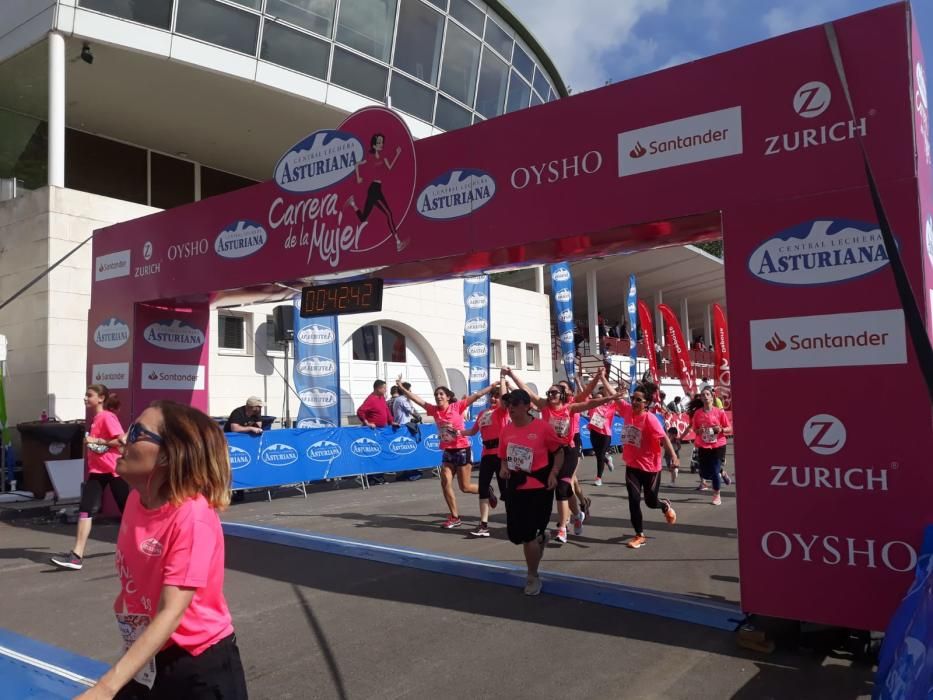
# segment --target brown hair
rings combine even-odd
[[[121,401],[116,393],[110,391],[104,384],[92,384],[87,387],[87,390],[93,391],[103,399],[103,405],[104,409],[113,412],[118,411],[121,405]]]
[[[436,388],[434,392],[435,396],[438,391],[442,391],[446,395],[448,402],[452,402],[456,401],[456,394],[449,388],[445,386],[441,385]]]
[[[223,510],[230,504],[231,470],[226,441],[218,424],[198,409],[171,401],[159,400],[149,405],[162,411],[162,424],[160,434],[163,440],[160,451],[167,464],[167,477],[163,489],[168,500],[178,506],[187,499],[202,494],[213,508]]]

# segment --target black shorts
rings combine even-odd
[[[115,696],[115,700],[150,700],[162,698],[175,700],[181,698],[193,700],[213,700],[220,697],[226,700],[246,700],[248,696],[244,673],[236,641],[236,634],[231,634],[208,648],[197,657],[174,644],[156,655],[156,678],[152,690],[132,680]]]
[[[507,527],[507,533],[510,541],[515,544],[522,544],[533,541],[541,534],[547,530],[553,508],[554,492],[547,489],[515,490],[510,487],[506,501]]]
[[[101,509],[103,491],[105,487],[109,487],[112,495],[122,515],[129,492],[129,487],[123,479],[112,474],[90,473],[82,486],[82,493],[79,508],[79,513],[86,513],[90,516],[95,515]]]
[[[443,450],[442,461],[442,465],[455,469],[470,465],[471,461],[471,448],[448,448]]]

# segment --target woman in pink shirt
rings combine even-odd
[[[441,527],[449,530],[463,525],[458,513],[457,501],[452,484],[455,472],[461,492],[469,494],[477,494],[479,490],[476,484],[471,483],[471,442],[462,432],[464,425],[464,413],[477,399],[494,389],[494,384],[461,400],[456,400],[456,396],[447,386],[440,386],[435,389],[434,396],[436,404],[430,404],[403,386],[401,375],[396,381],[399,391],[411,401],[422,407],[435,420],[440,447],[443,452],[440,472],[442,491],[449,510],[449,516]]]
[[[92,528],[92,519],[101,507],[104,488],[108,488],[122,514],[129,491],[127,484],[117,476],[115,466],[120,453],[121,439],[124,432],[116,413],[120,406],[120,399],[104,385],[94,384],[87,388],[84,400],[85,406],[93,415],[90,429],[85,438],[87,453],[87,477],[82,487],[76,537],[73,548],[69,553],[52,557],[51,562],[62,569],[78,571],[82,568],[86,545]]]
[[[143,412],[127,433],[124,454],[117,462],[117,471],[132,486],[117,541],[116,566],[121,588],[113,607],[125,645],[124,654],[81,699],[184,698],[238,700],[247,698],[246,686],[231,618],[223,593],[224,571],[224,539],[217,511],[229,505],[231,473],[226,444],[222,431],[212,419],[194,408],[168,401],[157,401]]]
[[[588,426],[591,443],[596,458],[597,474],[595,485],[602,486],[602,478],[607,464],[611,471],[613,467],[607,456],[611,442],[613,421],[616,411],[616,403],[608,403],[591,409],[588,413]],[[606,396],[613,393],[608,388],[608,383],[604,382],[604,388],[597,393],[598,397]]]
[[[712,481],[713,494],[712,505],[717,506],[721,505],[721,482],[729,477],[721,472],[727,444],[726,435],[731,433],[731,425],[725,412],[714,405],[712,389],[706,387],[701,393],[701,406],[692,401],[688,411],[691,416],[691,425],[695,435],[694,444],[697,455],[701,479]]]

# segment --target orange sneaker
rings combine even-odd
[[[666,505],[667,504],[668,508],[666,512],[664,512],[664,516],[666,520],[669,525],[673,525],[677,522],[677,517],[676,513],[674,509],[671,505],[669,500],[665,500]]]
[[[637,549],[647,544],[647,540],[645,536],[641,535],[637,535],[625,543],[628,548]]]

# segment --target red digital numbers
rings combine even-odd
[[[381,310],[383,282],[380,278],[353,282],[338,283],[313,287],[307,287],[302,290],[302,316],[306,317],[364,312]]]

